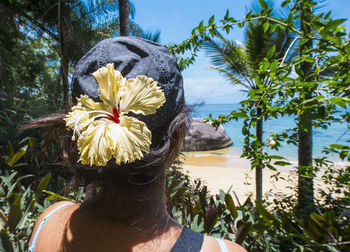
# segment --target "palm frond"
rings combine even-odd
[[[143,38],[145,38],[154,42],[159,43],[160,43],[160,37],[161,31],[158,29],[153,30],[155,31],[147,31],[143,33]]]
[[[247,58],[243,47],[239,45],[232,41],[225,40],[224,42],[220,41],[220,42],[209,39],[204,43],[204,48],[210,58],[211,63],[216,67],[224,69],[232,75],[236,76],[237,79],[244,79],[250,75],[247,63]]]
[[[266,57],[267,52],[270,46],[268,42],[268,37],[266,33],[265,34],[263,26],[261,23],[257,22],[251,22],[245,30],[244,37],[245,46],[245,50],[247,55],[250,67],[252,71],[256,71],[260,62]]]
[[[234,84],[237,84],[242,86],[249,90],[251,87],[243,82],[241,82],[243,81],[237,78],[229,72],[224,69],[218,67],[212,66],[210,68],[214,69],[222,73],[223,73],[224,77],[229,81]]]
[[[250,7],[246,7],[246,13],[250,12],[250,11],[255,14],[260,13],[262,10],[261,6],[259,2],[260,1],[255,0],[253,1],[252,1],[250,5],[247,5]],[[270,9],[274,10],[273,11],[272,15],[275,16],[275,12],[278,10],[275,8],[274,7],[274,1],[272,0],[265,0]]]

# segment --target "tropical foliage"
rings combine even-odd
[[[204,43],[204,48],[211,60],[212,68],[220,72],[233,84],[237,84],[243,86],[247,92],[251,89],[259,89],[259,85],[267,86],[274,81],[267,72],[260,72],[257,76],[260,62],[267,58],[273,59],[280,63],[287,52],[289,46],[293,39],[288,30],[276,30],[262,22],[256,21],[249,22],[244,31],[244,45],[239,44],[235,41],[227,40],[218,32],[215,37],[218,37],[219,41],[216,41],[209,37],[207,37]],[[263,160],[258,157],[262,155],[263,129],[263,121],[267,119],[263,114],[264,108],[255,103],[256,117],[256,134],[258,144],[255,152],[251,152],[256,172],[256,195],[257,199],[262,200],[262,194]],[[283,16],[283,11],[274,11],[267,15],[277,18]],[[252,5],[252,9],[254,13],[258,12],[259,8],[257,3]],[[273,6],[271,0],[269,2],[270,9]]]

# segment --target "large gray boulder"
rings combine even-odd
[[[228,147],[233,144],[231,140],[227,135],[225,129],[220,125],[217,130],[211,124],[206,122],[201,118],[191,118],[186,123],[186,129],[184,141],[182,151],[201,151],[214,150]]]

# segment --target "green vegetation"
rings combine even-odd
[[[166,201],[169,213],[181,223],[199,232],[229,239],[243,245],[250,251],[350,251],[350,166],[336,167],[327,158],[328,153],[338,153],[340,159],[350,163],[350,145],[333,144],[324,150],[324,157],[313,157],[305,148],[312,146],[312,128],[325,128],[334,123],[350,123],[349,103],[350,85],[350,39],[343,25],[344,19],[333,20],[328,13],[316,13],[317,2],[310,0],[285,1],[282,5],[290,5],[290,10],[286,17],[274,15],[265,0],[259,0],[260,10],[248,13],[244,20],[237,20],[227,14],[217,23],[213,15],[206,26],[203,21],[192,31],[192,36],[181,44],[169,47],[177,57],[182,68],[188,67],[194,62],[197,52],[205,46],[226,46],[231,50],[225,51],[225,61],[238,52],[243,57],[253,61],[236,62],[249,66],[249,78],[253,86],[238,110],[211,120],[215,126],[241,117],[245,121],[242,130],[245,140],[243,156],[251,160],[252,168],[262,166],[271,169],[289,164],[284,158],[263,151],[262,147],[279,150],[285,142],[299,146],[299,184],[293,195],[288,195],[282,199],[253,200],[248,198],[243,202],[236,198],[234,192],[222,192],[218,195],[210,195],[205,185],[199,180],[192,182],[190,177],[181,173],[181,162],[176,162],[168,173]],[[64,164],[60,152],[59,139],[51,139],[51,146],[42,151],[40,143],[44,136],[37,129],[24,132],[18,128],[24,121],[63,109],[69,102],[69,77],[76,62],[92,44],[103,38],[119,34],[119,19],[108,19],[109,10],[118,10],[118,2],[110,1],[89,2],[85,5],[78,1],[41,1],[34,5],[29,1],[1,1],[0,6],[0,216],[0,251],[25,251],[35,220],[42,211],[56,200],[62,199],[80,202],[84,196],[82,188],[70,188],[68,169]],[[279,34],[290,34],[282,47],[273,46],[263,45],[253,59],[246,50],[254,48],[254,44],[247,44],[244,51],[228,39],[233,28],[258,29],[263,36],[278,38]],[[273,142],[265,143],[256,131],[260,122],[272,117],[279,118],[287,115],[296,117],[294,127],[270,134]],[[319,170],[323,171],[321,178],[327,186],[316,191],[313,186],[313,180]],[[151,36],[130,20],[132,35]],[[216,65],[233,76],[232,82],[237,83],[236,69],[225,68],[230,64]],[[244,86],[249,84],[239,79]],[[130,5],[131,14],[135,8]],[[77,45],[71,41],[81,41]],[[103,14],[96,15],[96,10]]]
[[[282,147],[284,142],[298,146],[298,187],[294,196],[282,201],[274,201],[275,214],[284,220],[296,221],[285,235],[280,236],[281,241],[298,229],[309,235],[314,232],[311,238],[319,245],[312,246],[301,239],[284,246],[281,242],[277,249],[304,250],[344,250],[339,247],[332,248],[327,246],[341,243],[346,244],[350,228],[347,214],[341,215],[349,212],[349,165],[334,168],[333,163],[326,158],[329,151],[338,152],[341,159],[349,162],[349,145],[333,144],[324,150],[325,156],[316,158],[312,154],[312,132],[314,128],[325,129],[330,125],[336,123],[345,123],[349,126],[349,114],[347,110],[350,104],[349,93],[349,73],[350,47],[347,32],[343,26],[344,19],[332,19],[330,13],[316,13],[319,1],[307,0],[283,1],[282,7],[288,6],[290,10],[286,17],[273,17],[273,11],[265,0],[258,0],[261,8],[259,13],[249,12],[243,20],[237,20],[229,16],[229,10],[221,20],[215,22],[215,16],[211,17],[206,26],[203,21],[193,29],[191,37],[183,42],[170,48],[177,57],[181,68],[189,67],[194,61],[198,51],[210,45],[210,51],[215,67],[229,77],[233,83],[247,85],[254,79],[254,88],[250,88],[247,98],[240,103],[241,107],[227,115],[222,115],[218,118],[208,117],[214,126],[233,120],[244,119],[242,133],[246,138],[242,157],[250,159],[252,169],[259,169],[261,164],[265,167],[274,170],[279,166],[290,165],[282,156],[271,155],[266,151],[262,151],[262,147],[278,150]],[[229,38],[231,29],[240,28],[251,29],[255,24],[263,29],[262,37],[266,34],[278,34],[285,32],[292,38],[284,50],[272,45],[263,55],[249,74],[249,81],[237,76],[237,69],[247,62],[245,54],[252,47],[247,42],[243,50],[229,41],[222,35],[225,31]],[[278,118],[292,115],[295,119],[295,126],[271,134],[269,142],[265,143],[262,139],[259,129],[263,120],[270,118]],[[314,179],[318,171],[324,172],[323,180],[335,182],[334,188],[328,188],[328,195],[322,190],[320,198],[315,198]],[[331,222],[337,225],[345,224],[339,231],[337,239],[332,233],[326,238],[321,222],[327,227]],[[223,48],[214,41],[223,41]],[[259,209],[261,203],[257,201],[255,206]],[[300,230],[297,223],[304,223]],[[281,214],[289,208],[287,215]],[[257,192],[261,191],[258,182]],[[315,221],[319,227],[312,226]],[[274,225],[275,232],[280,229]],[[239,64],[233,60],[239,58]],[[267,251],[268,245],[262,249]],[[284,224],[285,229],[289,224]]]
[[[279,63],[281,62],[285,53],[287,53],[288,48],[293,39],[288,30],[276,30],[262,22],[256,21],[249,22],[244,31],[244,45],[239,45],[234,41],[226,40],[219,32],[215,35],[220,41],[216,41],[209,37],[205,38],[204,48],[209,56],[213,65],[213,68],[224,74],[231,83],[240,85],[249,91],[250,89],[259,90],[259,85],[268,86],[274,81],[270,76],[268,72],[259,71],[260,64],[265,58],[269,58],[275,60]],[[262,176],[264,165],[263,160],[258,157],[262,155],[262,145],[257,146],[256,152],[252,152],[252,160],[260,160],[253,163],[256,171],[256,196],[258,200],[262,200]],[[263,143],[263,121],[266,120],[263,110],[264,108],[257,103],[253,104],[256,113],[255,117],[256,125],[255,129],[257,141]],[[268,14],[269,16],[276,17],[283,16],[282,12],[279,13],[275,11]],[[252,12],[259,13],[259,7],[257,3],[252,5]],[[272,6],[271,0],[268,6]]]

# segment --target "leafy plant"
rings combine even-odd
[[[322,196],[316,204],[318,211],[306,216],[299,216],[296,210],[296,202],[293,197],[287,196],[279,201],[275,199],[271,202],[251,201],[249,197],[242,205],[234,192],[225,192],[221,190],[218,196],[209,195],[205,185],[199,180],[191,181],[189,176],[180,172],[181,164],[177,164],[170,171],[167,177],[167,204],[169,213],[180,223],[198,232],[217,237],[229,239],[246,247],[247,251],[345,251],[350,248],[349,238],[350,232],[348,217],[337,213],[340,209],[338,205],[325,204],[323,200],[327,198]]]

